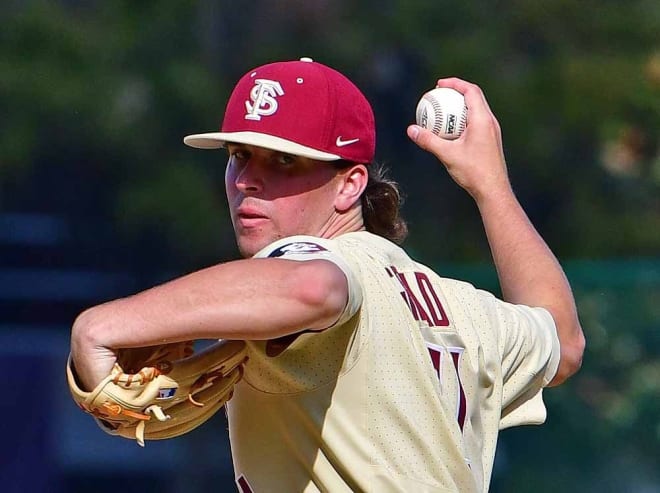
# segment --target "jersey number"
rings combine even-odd
[[[460,378],[459,369],[459,363],[463,352],[463,348],[451,347],[445,348],[451,356],[454,370],[453,375],[455,379],[455,384],[458,389],[456,401],[456,418],[462,432],[466,418],[467,404],[466,395]],[[441,347],[431,343],[426,342],[430,354],[433,365],[438,374],[442,391],[443,383],[442,358],[444,353]]]
[[[240,475],[236,480],[237,485],[241,493],[253,493],[253,491],[251,487],[244,476]]]

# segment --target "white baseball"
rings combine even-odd
[[[435,134],[443,138],[451,140],[457,139],[463,132],[467,124],[467,108],[465,104],[464,96],[459,92],[450,88],[435,88],[425,93],[420,100],[416,109],[416,124],[430,130]]]

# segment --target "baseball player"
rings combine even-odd
[[[462,281],[445,278],[410,257],[400,245],[407,229],[399,214],[400,199],[397,187],[374,162],[375,127],[372,109],[360,90],[341,73],[307,58],[258,66],[241,77],[229,99],[220,131],[191,135],[183,139],[190,147],[227,150],[225,187],[238,247],[244,259],[216,265],[131,296],[88,309],[76,319],[72,331],[72,359],[81,382],[90,389],[108,373],[120,348],[197,339],[241,339],[247,341],[248,359],[243,376],[226,406],[237,489],[242,492],[487,492],[500,428],[545,421],[542,389],[563,382],[580,367],[584,342],[571,290],[558,261],[531,224],[512,191],[506,171],[499,126],[478,86],[456,78],[438,80],[437,86],[455,88],[466,97],[469,124],[460,139],[448,142],[413,124],[406,129],[412,141],[438,158],[452,178],[473,197],[482,219],[501,284],[503,300]]]

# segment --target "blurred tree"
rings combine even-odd
[[[230,86],[246,68],[276,58],[295,58],[305,55],[338,67],[353,76],[373,101],[379,125],[378,159],[388,163],[408,194],[405,212],[412,224],[411,247],[422,256],[474,261],[488,253],[473,205],[432,160],[408,142],[405,133],[419,95],[440,76],[457,75],[481,84],[502,125],[510,169],[517,192],[537,225],[561,256],[601,256],[652,255],[660,250],[660,238],[653,227],[660,220],[660,154],[657,137],[660,133],[660,54],[656,42],[660,7],[647,1],[590,3],[563,1],[533,3],[511,0],[492,3],[468,2],[457,5],[417,0],[380,2],[378,25],[363,22],[375,14],[371,2],[252,2],[237,10],[231,2],[176,2],[27,3],[8,9],[9,22],[0,34],[0,101],[6,109],[0,125],[2,208],[56,209],[75,217],[104,218],[118,226],[122,241],[135,242],[139,224],[157,223],[164,244],[184,246],[177,268],[188,268],[232,252],[231,239],[197,233],[224,228],[221,174],[213,169],[213,181],[200,177],[222,163],[223,158],[193,151],[180,145],[183,134],[217,127]],[[184,207],[177,212],[163,198],[183,194],[188,205],[198,200],[198,216],[193,222]],[[145,208],[144,198],[161,172],[170,177],[160,187],[161,212],[155,203]],[[197,187],[179,187],[176,175],[199,173]],[[431,244],[422,240],[431,236],[443,239]]]
[[[74,8],[51,2],[34,2],[9,13],[11,21],[1,33],[0,101],[5,110],[0,126],[0,205],[3,210],[25,210],[64,214],[76,224],[80,235],[94,235],[98,228],[114,224],[115,238],[104,238],[124,247],[121,262],[135,261],[133,269],[155,269],[149,262],[171,262],[176,269],[216,257],[221,244],[227,243],[224,253],[231,251],[231,242],[221,242],[220,231],[224,225],[221,185],[205,177],[211,170],[190,166],[197,156],[185,150],[181,136],[195,128],[195,122],[217,120],[221,105],[208,102],[223,85],[189,56],[196,51],[194,10],[188,2],[142,4],[139,8],[130,2],[103,2]],[[187,207],[175,207],[175,203],[203,207],[193,219]],[[153,225],[149,243],[138,231]],[[172,252],[181,254],[180,261],[172,260]],[[156,185],[162,193],[150,193]]]

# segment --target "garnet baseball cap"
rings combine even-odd
[[[192,147],[207,149],[221,148],[226,142],[247,144],[314,159],[328,161],[343,159],[358,163],[368,164],[373,160],[375,152],[375,123],[372,108],[363,94],[350,80],[336,70],[307,58],[303,58],[298,61],[289,61],[266,64],[250,71],[239,80],[228,101],[220,131],[185,136],[184,143]]]

